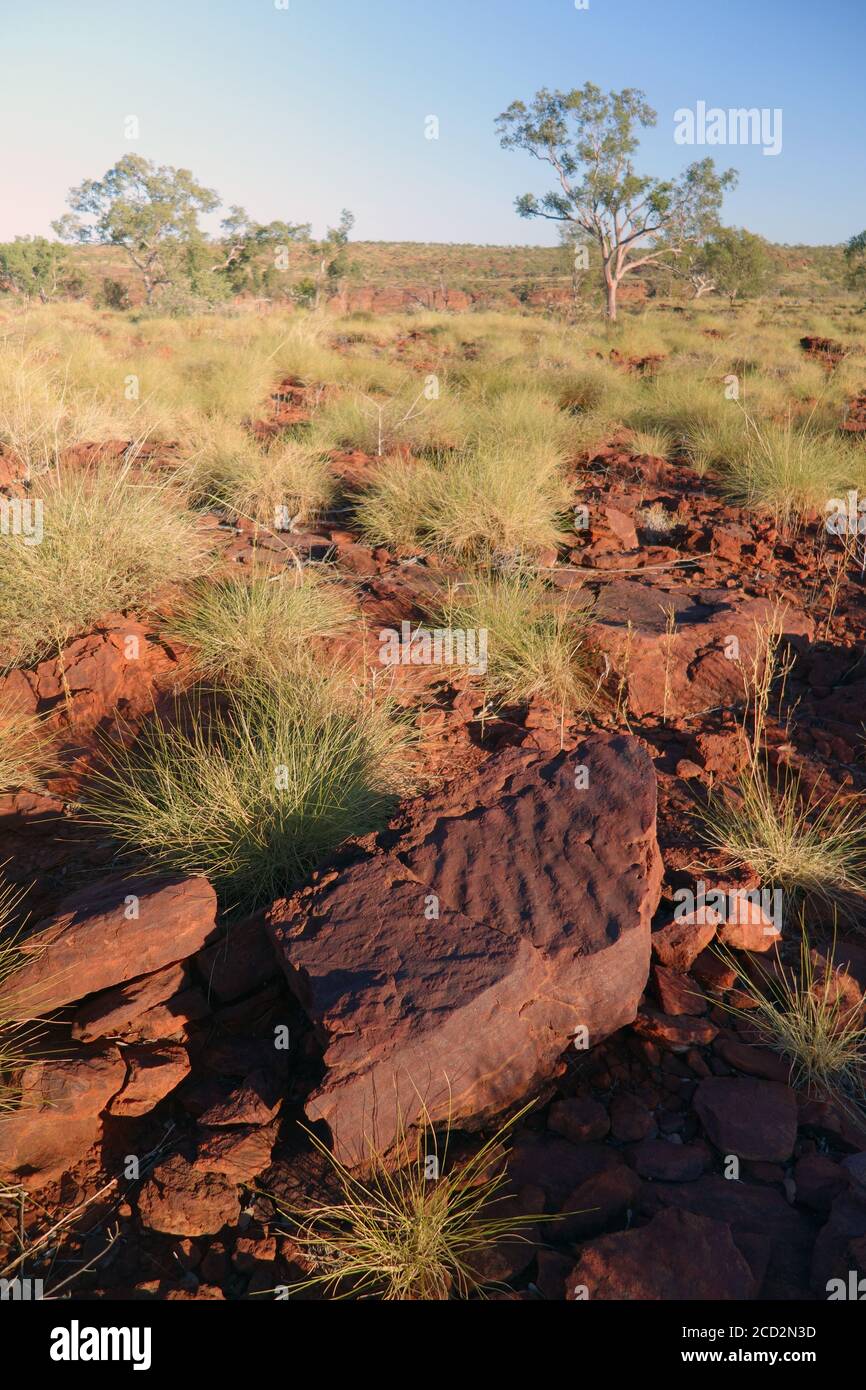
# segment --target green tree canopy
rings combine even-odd
[[[591,82],[567,92],[539,90],[530,105],[516,100],[496,121],[502,148],[524,150],[553,170],[557,185],[540,198],[530,192],[515,199],[518,214],[572,224],[590,236],[600,253],[608,316],[616,319],[618,287],[625,276],[644,266],[677,257],[687,245],[703,240],[718,222],[724,191],[736,185],[736,171],[718,172],[711,157],[689,165],[675,180],[664,180],[637,173],[634,164],[639,129],[654,126],[658,117],[639,90],[630,88],[607,94]]]
[[[118,246],[124,249],[141,276],[148,304],[158,287],[175,283],[192,246],[203,241],[198,215],[216,210],[221,200],[216,192],[198,183],[189,170],[157,165],[137,154],[126,154],[99,180],[87,180],[70,190],[67,200],[72,211],[51,225],[62,240]]]
[[[696,268],[705,278],[710,289],[726,295],[732,305],[737,298],[748,298],[760,293],[768,284],[772,269],[772,261],[765,241],[759,236],[745,229],[731,228],[720,228],[707,239],[697,257]]]
[[[72,283],[72,268],[69,254],[64,247],[43,237],[16,237],[11,243],[0,244],[0,286],[28,296],[37,295],[44,303],[54,298]]]
[[[847,270],[846,280],[850,287],[856,289],[866,288],[866,229],[850,239],[846,245],[844,252]]]

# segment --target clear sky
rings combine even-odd
[[[513,211],[514,194],[547,187],[540,167],[526,155],[500,150],[493,120],[516,96],[528,99],[541,86],[569,88],[591,80],[605,89],[640,86],[660,117],[641,143],[641,168],[665,175],[708,153],[740,170],[740,187],[726,199],[724,218],[780,242],[839,242],[866,226],[866,105],[863,94],[866,0],[591,0],[583,11],[571,0],[73,0],[0,0],[0,239],[23,233],[47,234],[71,184],[100,175],[126,151],[191,169],[200,179],[259,220],[311,221],[316,232],[336,222],[344,205],[355,211],[357,239],[540,243],[556,241],[554,225],[520,220]],[[674,111],[701,101],[716,107],[782,108],[783,146],[778,156],[764,156],[759,146],[684,149],[674,143]],[[439,140],[425,139],[425,118],[438,116]],[[125,139],[124,121],[136,115],[141,138]]]

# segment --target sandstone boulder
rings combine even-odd
[[[20,1079],[20,1101],[17,1108],[0,1119],[0,1179],[35,1188],[43,1186],[75,1164],[98,1138],[101,1132],[101,1113],[123,1085],[126,1078],[126,1066],[118,1048],[111,1043],[61,1058],[48,1058],[32,1063],[25,1068]]]
[[[432,1121],[472,1127],[502,1112],[549,1079],[558,1060],[577,1034],[591,1046],[633,1019],[648,975],[651,919],[659,898],[662,868],[655,832],[655,776],[649,757],[634,738],[594,734],[574,752],[549,756],[511,748],[490,759],[458,793],[430,800],[405,817],[403,829],[273,907],[268,924],[292,988],[313,1022],[325,1052],[326,1076],[306,1107],[309,1119],[327,1121],[340,1159],[361,1162],[372,1139],[380,1149],[391,1146],[401,1120],[409,1125],[425,1106]]]
[[[642,1229],[602,1237],[585,1246],[579,1262],[567,1284],[567,1297],[594,1300],[740,1300],[753,1298],[756,1291],[753,1273],[734,1242],[729,1225],[709,1218],[671,1209],[661,1213]]]
[[[784,638],[810,640],[814,631],[813,620],[790,604],[780,606],[777,619],[770,600],[745,597],[726,590],[703,590],[692,592],[629,580],[615,580],[602,587],[593,614],[591,636],[595,645],[609,657],[614,673],[626,684],[629,707],[636,716],[661,715],[676,719],[724,704],[742,703],[762,627],[777,620]]]
[[[6,981],[0,993],[3,1013],[11,1021],[41,1016],[65,1005],[164,968],[195,953],[208,941],[215,928],[216,897],[208,881],[201,877],[140,877],[115,876],[78,891],[64,900],[55,916],[40,924],[22,945],[27,962]]]

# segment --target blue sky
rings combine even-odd
[[[347,206],[356,214],[355,238],[500,243],[555,242],[555,226],[516,218],[513,196],[547,186],[541,170],[528,156],[500,150],[492,121],[515,97],[529,98],[541,86],[568,88],[591,80],[605,89],[640,86],[659,115],[658,126],[643,137],[639,167],[663,176],[708,153],[740,170],[740,188],[726,199],[724,218],[778,241],[819,243],[844,240],[866,224],[863,183],[866,142],[862,76],[866,39],[865,0],[592,0],[580,11],[573,0],[286,0],[176,0],[0,0],[0,45],[4,58],[0,100],[0,239],[20,233],[48,233],[51,219],[63,213],[69,185],[100,175],[126,151],[185,167],[257,218],[310,221],[319,232]],[[674,111],[704,100],[709,106],[783,109],[783,151],[769,158],[756,146],[684,149],[673,142]],[[137,115],[141,138],[124,139],[124,120]],[[439,118],[439,140],[425,140],[425,117]]]

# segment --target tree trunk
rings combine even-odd
[[[617,298],[618,282],[611,279],[606,282],[607,294],[606,311],[606,315],[609,321],[615,322],[617,318]]]

